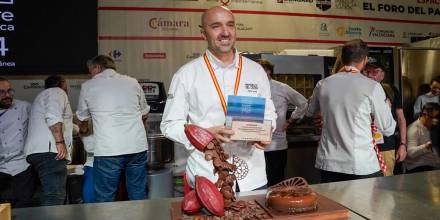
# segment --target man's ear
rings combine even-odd
[[[207,40],[206,32],[204,28],[200,25],[198,26],[201,28],[200,31],[201,34],[203,39],[206,40]]]

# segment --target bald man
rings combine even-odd
[[[213,166],[211,161],[206,161],[202,152],[197,151],[190,143],[184,133],[184,125],[188,123],[198,125],[209,130],[219,142],[223,143],[226,152],[231,156],[230,161],[237,165],[238,170],[235,174],[237,179],[236,190],[241,191],[247,191],[264,188],[267,183],[265,168],[264,147],[270,143],[254,142],[245,142],[241,141],[231,142],[229,136],[233,134],[232,130],[225,127],[225,114],[227,110],[227,99],[229,95],[261,97],[266,99],[265,120],[272,120],[272,126],[276,128],[276,113],[271,97],[269,81],[263,68],[258,64],[242,56],[235,48],[236,34],[235,18],[231,11],[224,7],[217,6],[206,10],[201,17],[201,35],[207,41],[208,47],[202,56],[182,66],[175,74],[172,80],[161,125],[161,129],[165,136],[175,141],[183,144],[190,155],[187,162],[186,172],[190,185],[194,187],[194,177],[198,175],[208,177],[213,183],[219,177],[213,173]]]

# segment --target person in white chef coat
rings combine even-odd
[[[37,95],[32,105],[30,116],[28,132],[25,147],[25,152],[27,156],[27,161],[34,167],[42,185],[42,194],[40,198],[42,205],[60,205],[64,204],[66,193],[67,170],[66,165],[71,159],[70,153],[72,144],[73,115],[67,95],[67,83],[62,77],[54,75],[48,77],[45,81],[45,89]]]
[[[394,134],[396,123],[392,116],[390,107],[386,102],[385,92],[380,84],[364,76],[360,73],[364,68],[368,60],[368,45],[360,39],[345,42],[341,51],[341,61],[344,66],[339,72],[319,81],[316,86],[308,106],[307,117],[322,113],[322,131],[316,158],[315,167],[320,170],[322,182],[332,182],[383,176],[381,169],[382,160],[374,149],[372,130],[372,122],[385,137]]]
[[[236,25],[234,16],[230,10],[225,7],[219,6],[208,9],[204,12],[201,19],[201,34],[208,44],[208,48],[202,56],[182,66],[174,75],[170,87],[161,125],[161,130],[165,136],[184,145],[190,154],[187,162],[186,173],[190,186],[194,187],[194,179],[196,175],[204,176],[214,182],[219,178],[213,172],[212,161],[206,161],[202,152],[197,151],[190,143],[184,132],[184,125],[188,123],[197,125],[207,129],[213,134],[217,140],[224,144],[225,151],[231,155],[230,161],[238,166],[238,170],[235,174],[237,179],[236,191],[248,191],[266,187],[267,181],[265,169],[264,148],[268,143],[231,142],[229,135],[234,134],[232,130],[225,127],[226,104],[228,95],[250,96],[265,98],[265,120],[272,120],[272,126],[276,127],[276,115],[273,103],[271,99],[269,82],[263,68],[257,63],[241,55],[234,46],[236,39]]]
[[[288,143],[286,137],[286,130],[291,123],[295,120],[303,117],[307,108],[307,99],[301,94],[288,85],[271,78],[274,72],[274,65],[266,60],[258,60],[258,62],[263,68],[267,74],[268,78],[270,81],[271,95],[277,114],[277,126],[273,134],[271,144],[265,148],[266,170],[266,174],[268,179],[268,186],[274,185],[284,180],[285,179],[284,172],[287,161],[287,155]],[[295,106],[295,110],[291,114],[288,120],[286,120],[287,109],[289,105]]]
[[[31,206],[34,187],[34,176],[32,168],[26,161],[26,157],[24,153],[24,145],[28,130],[29,115],[31,106],[28,102],[14,99],[14,90],[9,80],[0,77],[0,203],[7,202],[12,203],[12,207],[17,208]]]
[[[93,174],[94,195],[96,202],[110,202],[114,200],[122,174],[126,176],[126,189],[129,200],[141,200],[147,198],[147,177],[146,168],[148,144],[144,124],[150,109],[142,89],[136,79],[116,72],[116,65],[113,59],[105,55],[99,55],[90,59],[87,64],[92,79],[88,80],[82,84],[76,114],[78,118],[81,133],[88,133],[88,122],[92,121],[94,149]]]

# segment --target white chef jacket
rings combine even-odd
[[[368,175],[379,171],[380,169],[377,156],[372,143],[373,140],[371,128],[371,114],[374,114],[374,122],[385,137],[394,134],[396,124],[392,116],[390,107],[385,103],[386,97],[384,91],[380,84],[358,73],[344,72],[340,72],[318,82],[309,105],[307,115],[311,116],[316,112],[321,111],[323,118],[323,126],[320,143],[317,152],[315,167],[323,170],[342,173],[360,175]],[[354,66],[349,68],[357,70]]]
[[[29,122],[28,135],[25,146],[25,152],[27,156],[32,154],[49,152],[58,153],[56,146],[56,142],[51,131],[50,131],[49,127],[61,121],[63,125],[63,134],[68,153],[66,157],[66,160],[70,161],[71,156],[72,136],[73,125],[72,120],[73,117],[71,107],[66,92],[60,88],[56,87],[46,89],[39,93],[35,99],[32,105]]]
[[[0,172],[14,176],[26,170],[29,165],[26,161],[26,157],[24,153],[24,148],[25,140],[27,135],[29,116],[31,105],[27,102],[14,99],[12,106],[7,109],[0,109]]]
[[[294,105],[296,108],[292,113],[290,117],[292,119],[297,119],[303,117],[307,109],[307,100],[304,96],[293,89],[288,85],[278,81],[272,79],[270,80],[271,92],[271,96],[277,113],[276,128],[273,133],[272,140],[271,144],[266,147],[265,152],[279,150],[284,150],[288,148],[288,143],[286,137],[286,131],[284,131],[283,127],[286,121],[286,117],[287,109],[289,105]]]
[[[147,103],[142,89],[136,79],[125,75],[121,75],[112,69],[107,69],[82,84],[76,115],[81,122],[92,118],[95,146],[94,156],[113,156],[131,154],[146,151],[148,147],[146,133],[142,120],[142,115],[148,114],[150,108]]]
[[[205,161],[203,153],[194,148],[184,134],[184,126],[186,123],[195,124],[205,128],[221,125],[225,124],[225,115],[215,87],[203,58],[204,57],[200,57],[182,66],[173,77],[170,87],[164,113],[161,124],[161,130],[165,136],[175,141],[183,144],[189,152],[190,155],[187,161],[186,172],[190,185],[194,186],[194,177],[197,175],[204,176],[214,182],[217,180],[218,176],[213,174],[213,168],[212,161]],[[247,142],[238,141],[237,143],[225,145],[225,151],[230,155],[236,155],[243,163],[239,169],[248,175],[243,175],[236,177],[241,191],[249,191],[265,185],[267,181],[265,170],[265,166],[264,151],[251,146]],[[241,79],[237,95],[244,96],[262,97],[266,99],[265,120],[271,120],[274,127],[276,126],[276,115],[274,107],[270,94],[270,86],[265,72],[260,65],[243,56],[243,63]],[[238,65],[238,52],[236,52],[234,60],[231,65],[226,66],[206,49],[207,55],[214,71],[223,95],[227,99],[228,95],[233,95]]]

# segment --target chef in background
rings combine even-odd
[[[268,185],[269,187],[278,183],[285,179],[284,171],[287,163],[287,157],[288,143],[286,137],[286,130],[291,123],[295,120],[303,117],[307,108],[307,99],[301,94],[288,85],[275,80],[272,77],[274,70],[274,65],[266,60],[258,60],[258,62],[263,68],[267,74],[270,83],[271,91],[271,95],[277,114],[277,126],[274,132],[273,131],[272,141],[265,149],[266,173],[268,180]],[[286,120],[287,109],[289,105],[295,106],[295,110],[291,114],[288,120]]]

